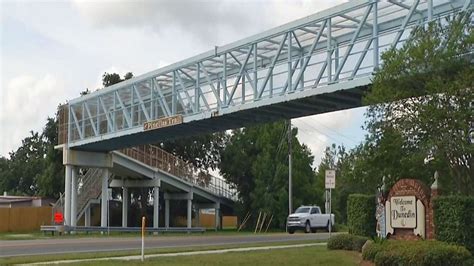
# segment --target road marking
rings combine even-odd
[[[214,250],[197,251],[183,252],[169,253],[155,254],[145,255],[145,259],[155,258],[160,257],[166,257],[189,256],[196,255],[219,254],[233,252],[245,252],[249,251],[270,250],[275,249],[296,248],[300,247],[323,246],[328,243],[322,242],[319,243],[301,244],[273,246],[255,247],[237,248]],[[96,261],[119,260],[123,260],[127,261],[134,260],[141,260],[141,255],[132,255],[134,256],[129,256],[109,257],[105,258],[85,259],[64,260],[41,262],[36,263],[20,264],[17,265],[40,265],[63,264],[71,263],[90,262]]]

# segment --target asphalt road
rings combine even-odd
[[[134,250],[139,250],[141,246],[141,239],[138,237],[102,237],[82,238],[61,238],[30,240],[8,240],[0,241],[0,258],[16,256],[24,256],[54,254],[63,254],[95,252]],[[147,236],[145,242],[145,247],[149,249],[181,247],[206,246],[213,246],[273,242],[280,242],[304,240],[324,240],[328,239],[328,233],[304,234],[297,234],[291,235],[282,233],[278,234],[254,235],[250,234],[242,235],[200,235],[178,236]]]

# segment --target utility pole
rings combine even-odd
[[[289,185],[288,189],[289,203],[289,214],[293,213],[292,212],[292,143],[291,124],[291,119],[289,119],[288,122],[288,152],[289,172]]]

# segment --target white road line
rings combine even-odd
[[[145,259],[160,257],[168,257],[187,256],[198,255],[215,254],[219,254],[231,252],[245,252],[250,251],[269,250],[276,249],[295,248],[302,247],[319,246],[323,246],[327,244],[324,242],[320,242],[321,243],[299,244],[289,245],[273,246],[253,247],[212,250],[199,251],[183,252],[170,253],[156,254],[145,255]],[[123,260],[127,261],[134,260],[140,260],[142,256],[138,255],[130,256],[109,257],[105,258],[85,259],[63,260],[42,262],[26,264],[17,264],[20,265],[40,265],[63,264],[71,263],[90,262],[96,261],[119,260]]]

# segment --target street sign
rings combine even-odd
[[[335,189],[336,178],[336,174],[335,170],[326,170],[325,173],[325,188],[328,189]]]
[[[57,224],[62,224],[64,219],[63,216],[64,215],[60,212],[56,212],[54,215],[54,222]]]

